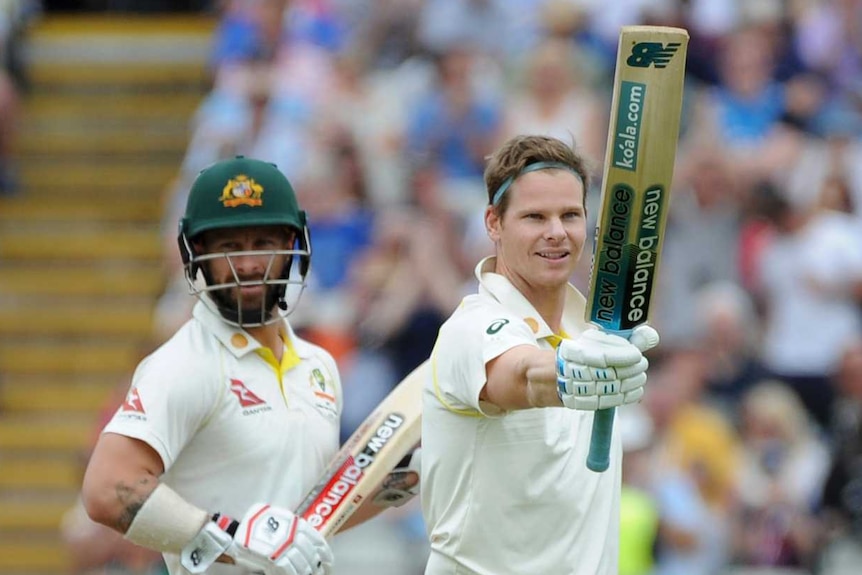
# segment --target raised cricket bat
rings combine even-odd
[[[326,537],[332,537],[362,505],[370,502],[370,497],[376,493],[384,480],[403,458],[419,444],[421,436],[422,391],[424,378],[428,376],[429,364],[427,360],[402,380],[362,423],[344,444],[335,456],[320,479],[296,510],[296,514],[302,517]]]
[[[679,129],[683,91],[685,60],[689,35],[685,29],[653,26],[623,26],[620,31],[612,102],[602,184],[602,198],[595,234],[586,320],[609,332],[627,337],[633,328],[647,321],[656,279],[667,216]],[[590,470],[600,472],[608,469],[615,408],[595,412],[587,466]]]

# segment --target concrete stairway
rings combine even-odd
[[[15,198],[0,198],[0,573],[68,573],[68,560],[58,538],[58,524],[77,495],[87,449],[94,438],[98,413],[116,386],[125,384],[150,334],[152,307],[164,283],[159,230],[167,185],[176,173],[187,142],[189,118],[208,88],[205,60],[214,23],[207,17],[140,18],[76,17],[48,17],[35,25],[28,40],[33,91],[25,98],[18,155],[22,191]]]

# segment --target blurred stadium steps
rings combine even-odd
[[[205,63],[215,22],[208,16],[133,17],[83,16],[47,16],[33,26],[27,42],[28,72],[32,88],[25,97],[16,152],[21,189],[14,197],[0,197],[0,574],[52,575],[69,572],[69,563],[57,531],[64,512],[72,506],[80,486],[85,455],[94,438],[99,415],[120,385],[125,385],[138,358],[149,349],[153,306],[164,285],[160,226],[170,182],[178,170],[187,143],[190,117],[210,86]]]

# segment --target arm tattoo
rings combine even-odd
[[[122,482],[118,483],[115,488],[117,499],[122,504],[122,510],[116,521],[114,527],[124,533],[127,531],[146,500],[152,492],[155,487],[154,483],[149,477],[144,477],[139,481],[137,485],[128,485]]]

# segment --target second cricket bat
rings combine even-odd
[[[595,233],[586,319],[606,331],[628,337],[633,328],[647,321],[656,280],[669,203],[681,114],[686,53],[689,36],[685,29],[653,26],[623,26],[620,32],[607,145],[604,164],[601,206]],[[596,410],[587,467],[595,472],[608,469],[615,409]]]
[[[363,504],[371,504],[370,499],[377,491],[384,480],[406,454],[413,450],[420,442],[421,430],[422,391],[424,378],[428,376],[428,361],[418,367],[397,385],[354,432],[337,453],[324,473],[300,505],[296,512],[326,537],[332,537]]]

